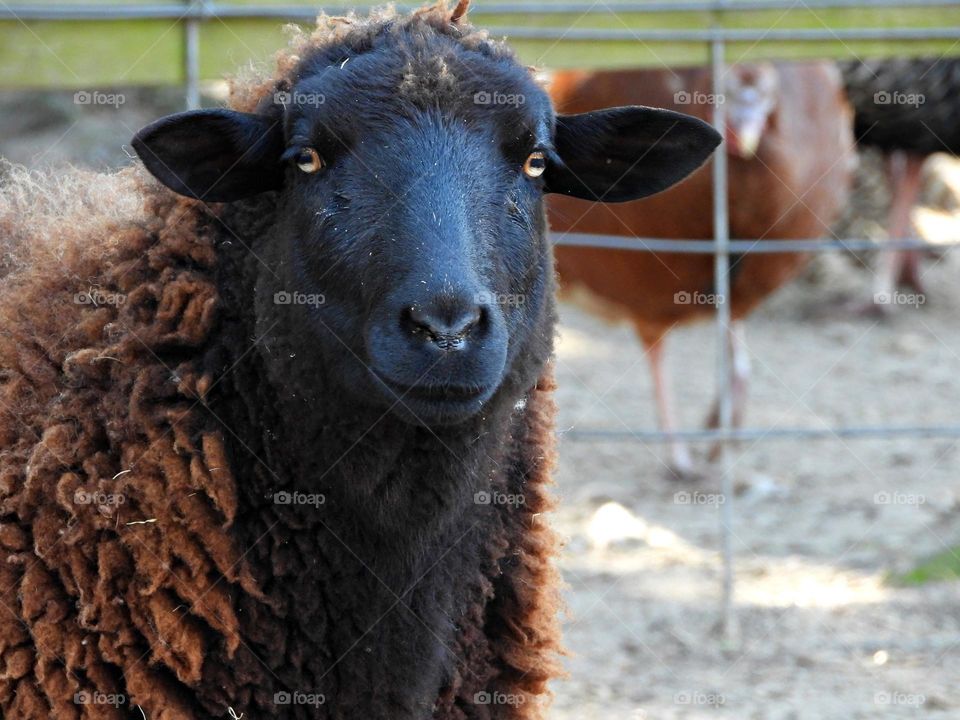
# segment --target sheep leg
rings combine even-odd
[[[665,339],[661,337],[653,341],[644,341],[646,352],[652,375],[655,400],[660,430],[668,436],[670,455],[668,470],[672,480],[691,480],[697,477],[689,448],[684,441],[676,437],[677,423],[674,409],[669,371],[665,361]]]
[[[888,234],[891,242],[911,238],[911,212],[920,192],[923,158],[897,151],[888,158],[887,175],[891,191],[891,204],[888,217]],[[881,310],[888,309],[899,286],[908,286],[918,293],[924,292],[919,271],[919,250],[896,250],[881,252],[877,265],[874,284],[874,302]]]
[[[741,321],[732,321],[728,329],[730,356],[730,364],[733,412],[732,417],[733,428],[738,428],[742,427],[745,414],[747,397],[752,366],[745,340],[745,323]]]
[[[898,286],[909,288],[916,294],[922,295],[925,294],[925,288],[920,271],[920,262],[921,250],[908,250],[901,253],[901,265],[897,280]]]
[[[902,237],[916,237],[911,219],[911,210],[918,200],[922,187],[922,170],[925,158],[914,155],[907,155],[904,164],[903,174],[900,185],[901,191],[907,198],[902,202],[909,205],[904,214]],[[896,278],[898,286],[908,288],[918,294],[924,294],[925,290],[920,271],[921,250],[907,250],[898,252],[898,259],[900,263]]]
[[[729,379],[731,390],[732,418],[732,428],[741,428],[745,415],[749,384],[752,367],[745,340],[745,324],[742,320],[732,321],[727,330],[729,353],[728,366],[730,374]],[[719,396],[714,402],[706,423],[707,428],[717,428],[719,424]],[[720,443],[716,443],[711,448],[707,458],[711,463],[719,459],[720,449]]]

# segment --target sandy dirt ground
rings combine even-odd
[[[566,622],[569,679],[555,684],[554,720],[710,718],[851,720],[855,718],[960,717],[960,585],[951,583],[904,589],[885,584],[887,573],[905,571],[924,558],[960,544],[960,452],[954,439],[919,439],[744,442],[733,451],[735,480],[733,540],[739,637],[728,643],[716,634],[720,600],[719,476],[714,473],[698,484],[681,485],[667,479],[659,447],[639,441],[584,441],[569,435],[561,439],[556,524],[568,543],[562,558],[569,610]],[[928,300],[922,307],[900,307],[889,320],[857,318],[836,309],[844,298],[869,295],[869,273],[856,271],[848,257],[821,258],[804,278],[788,287],[749,320],[747,340],[754,370],[746,425],[761,428],[956,424],[960,405],[960,255],[927,262]],[[575,306],[564,304],[558,357],[560,430],[655,428],[649,376],[641,347],[628,327],[606,325]],[[705,325],[681,329],[672,336],[669,351],[683,427],[700,428],[713,396],[715,329]]]
[[[573,431],[595,428],[652,430],[655,426],[649,376],[641,347],[627,326],[611,326],[565,303],[558,349],[560,453],[557,490],[561,503],[553,521],[567,542],[561,562],[565,583],[568,680],[557,682],[551,720],[652,720],[730,718],[741,720],[853,720],[861,718],[960,718],[960,582],[903,589],[885,584],[886,574],[912,568],[920,559],[960,544],[960,450],[952,439],[791,441],[772,440],[744,443],[734,451],[735,523],[737,640],[725,643],[716,632],[720,593],[718,478],[715,474],[693,486],[667,480],[658,446],[637,441],[618,442],[575,439]],[[833,255],[820,259],[806,276],[783,291],[749,320],[748,344],[754,370],[747,425],[762,428],[957,424],[960,405],[960,254],[927,263],[929,292],[923,307],[900,306],[889,320],[852,318],[837,309],[842,299],[868,296],[870,276],[850,258]],[[142,123],[180,106],[177,93],[128,92],[123,107],[78,110],[69,94],[0,95],[0,155],[32,166],[74,163],[102,168],[127,162],[122,146]],[[669,352],[683,427],[699,428],[711,402],[714,385],[714,328],[704,324],[672,334]],[[843,234],[882,235],[883,184],[867,181]],[[960,221],[940,214],[929,219],[938,239],[960,231]],[[943,182],[928,183],[928,196],[949,194]]]

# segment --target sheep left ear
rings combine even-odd
[[[662,191],[684,178],[700,166],[720,143],[721,137],[710,125],[694,117],[667,110],[638,106],[614,108],[581,114],[558,116],[554,143],[557,157],[548,162],[545,191],[596,201],[619,202],[637,199]]]
[[[211,202],[227,202],[280,188],[283,178],[283,170],[280,160],[284,145],[280,121],[263,116],[222,109],[183,112],[162,118],[142,129],[133,138],[132,145],[148,170],[162,183],[179,194]]]

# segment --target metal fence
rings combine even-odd
[[[732,530],[734,522],[733,464],[727,445],[735,441],[768,439],[803,441],[846,438],[851,439],[960,437],[960,426],[852,426],[822,429],[802,428],[733,428],[728,329],[731,319],[730,304],[721,300],[715,304],[717,343],[718,425],[716,429],[685,431],[667,434],[658,431],[587,429],[566,432],[563,436],[572,440],[662,442],[677,438],[701,442],[719,442],[720,490],[726,501],[720,505],[723,562],[722,625],[727,633],[734,632]],[[686,29],[617,29],[510,26],[491,27],[491,32],[515,39],[591,42],[702,43],[709,45],[713,98],[722,98],[728,43],[824,42],[845,47],[847,42],[870,41],[897,43],[897,55],[911,55],[910,43],[934,40],[955,41],[952,46],[960,46],[960,12],[955,23],[939,27],[753,28],[710,27]],[[182,21],[184,36],[183,73],[188,108],[200,106],[200,24],[232,18],[301,22],[312,21],[320,10],[316,7],[267,5],[230,5],[204,0],[196,0],[187,4],[115,4],[1,5],[0,19],[20,22],[168,20]],[[825,240],[731,240],[728,215],[727,159],[724,152],[717,152],[713,161],[714,241],[569,234],[553,237],[557,244],[678,253],[713,254],[716,297],[720,299],[730,297],[729,259],[732,253],[816,253],[861,250],[949,249],[957,245],[931,245],[912,241],[881,243],[856,238]],[[726,14],[763,10],[789,10],[797,7],[797,0],[729,0],[673,2],[655,0],[604,5],[604,11],[626,14],[657,15],[681,11]],[[585,15],[595,11],[596,3],[534,2],[481,5],[471,11],[480,25],[487,14],[505,17],[535,16],[539,13]],[[805,9],[908,8],[958,7],[953,0],[799,0]],[[713,123],[722,136],[726,121],[723,102],[713,105]],[[346,8],[324,8],[331,14],[343,13]]]

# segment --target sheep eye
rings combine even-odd
[[[299,169],[306,173],[314,173],[323,168],[325,164],[323,160],[314,148],[304,148],[297,153],[294,160]]]
[[[546,169],[546,159],[544,153],[539,151],[535,151],[529,155],[524,164],[523,169],[524,173],[529,177],[534,178],[541,176]]]

